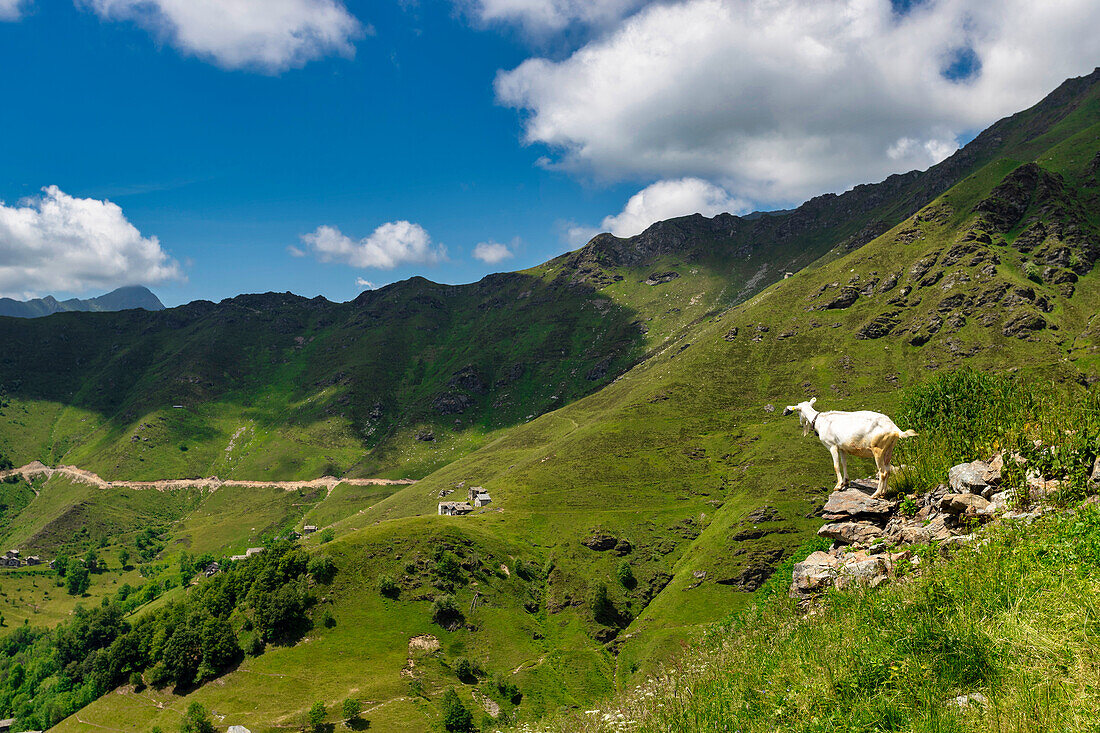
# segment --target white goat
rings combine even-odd
[[[886,492],[888,475],[894,470],[891,464],[894,447],[899,439],[917,436],[914,430],[901,431],[887,415],[871,411],[860,411],[852,412],[834,411],[820,412],[814,409],[816,398],[785,408],[783,414],[799,413],[804,435],[814,430],[820,440],[830,450],[837,479],[836,490],[841,490],[848,483],[847,464],[847,455],[875,459],[878,475],[878,487],[872,497],[879,497]]]

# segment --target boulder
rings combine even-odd
[[[616,555],[621,557],[630,553],[633,548],[631,543],[624,538],[620,538],[613,549]]]
[[[850,557],[844,558],[835,583],[836,587],[842,589],[855,585],[867,585],[871,587],[876,587],[888,579],[888,571],[887,564],[884,559],[862,553],[854,553]]]
[[[834,540],[843,544],[868,544],[875,540],[883,537],[883,529],[873,523],[864,521],[847,521],[845,522],[832,522],[821,527],[818,531],[819,536]]]
[[[595,551],[606,551],[615,548],[619,541],[618,539],[605,533],[596,533],[582,541],[583,545]]]
[[[982,461],[976,461],[969,463],[959,464],[951,468],[949,472],[949,486],[954,493],[969,493],[979,494],[983,492],[989,484],[985,477],[991,473],[989,464]]]
[[[973,516],[986,509],[990,504],[990,502],[977,494],[965,493],[959,493],[955,494],[947,494],[941,499],[940,506],[942,510],[954,515],[960,515],[965,514]]]
[[[823,551],[815,551],[803,561],[794,565],[792,584],[790,590],[790,597],[804,599],[814,596],[832,586],[838,574],[840,563],[839,559]]]
[[[831,493],[823,508],[824,516],[827,520],[835,520],[847,517],[882,516],[890,515],[896,508],[896,502],[873,498],[862,491],[855,489],[842,490]]]
[[[943,516],[936,516],[928,521],[911,521],[901,520],[891,523],[887,530],[886,539],[897,544],[926,544],[936,541],[942,541],[952,536],[945,523]]]
[[[1094,462],[1088,481],[1089,485],[1095,486],[1100,483],[1100,455],[1098,455]]]

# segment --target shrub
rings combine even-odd
[[[350,722],[359,720],[361,712],[361,704],[359,700],[354,698],[348,698],[343,701],[342,708],[342,716],[345,721]]]
[[[313,733],[323,733],[325,726],[326,708],[322,701],[317,701],[311,707],[308,713],[308,722]]]
[[[387,575],[381,575],[378,581],[378,589],[380,594],[386,597],[395,598],[399,595],[400,588],[391,576]]]
[[[440,554],[436,560],[434,570],[439,577],[450,582],[459,582],[461,579],[461,566],[456,555],[452,552],[445,550]]]
[[[336,565],[330,556],[325,555],[311,559],[308,565],[308,571],[313,578],[318,582],[324,584],[330,584],[337,571]]]
[[[325,529],[321,531],[320,536],[320,543],[323,544],[333,541],[335,538],[335,534],[334,530],[330,527]]]
[[[454,671],[459,680],[468,684],[476,684],[478,675],[480,670],[476,665],[466,658],[460,658],[456,663],[454,667]]]
[[[621,585],[628,589],[632,589],[637,585],[637,581],[633,573],[632,567],[628,561],[622,560],[618,566],[617,571],[617,577]]]
[[[200,704],[196,702],[192,702],[189,706],[180,727],[180,733],[215,733],[215,728],[205,708]]]
[[[449,595],[436,596],[431,608],[432,618],[439,625],[449,630],[457,628],[464,618],[453,596]]]
[[[521,692],[514,682],[502,675],[494,678],[493,683],[500,695],[512,703],[518,705],[523,697]]]
[[[598,581],[591,589],[589,597],[589,607],[593,620],[601,624],[612,626],[617,625],[617,612],[609,596],[606,584]]]
[[[332,628],[336,626],[336,621],[330,610],[326,608],[323,612],[321,616],[321,622],[324,628]]]
[[[452,687],[444,695],[441,702],[442,712],[442,722],[445,730],[451,732],[464,732],[473,730],[473,720],[472,715],[462,702]]]

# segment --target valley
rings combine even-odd
[[[173,729],[192,701],[253,733],[293,729],[316,701],[330,710],[352,695],[363,701],[372,729],[424,731],[439,723],[442,696],[454,688],[486,731],[584,709],[646,679],[733,613],[750,606],[778,566],[813,541],[832,478],[828,454],[781,412],[784,405],[817,396],[822,409],[873,409],[915,422],[906,397],[938,375],[964,369],[1005,374],[1070,400],[1100,381],[1100,274],[1100,75],[1099,71],[1067,82],[1038,105],[997,123],[936,167],[811,200],[794,211],[748,217],[696,215],[660,222],[633,238],[598,235],[585,246],[536,267],[459,287],[408,279],[343,304],[271,293],[150,312],[62,313],[32,320],[0,319],[0,453],[14,465],[3,472],[0,542],[46,556],[146,552],[140,564],[95,575],[86,596],[59,597],[53,578],[4,571],[4,590],[18,577],[22,605],[9,604],[0,685],[18,663],[32,682],[0,691],[0,712],[61,731]],[[63,628],[78,604],[110,606],[119,581],[150,588],[150,603],[127,610],[126,623],[183,606],[208,588],[196,565],[274,543],[309,524],[328,530],[301,538],[301,549],[334,565],[329,581],[295,575],[311,625],[302,635],[248,650],[199,685],[150,685],[164,640],[148,644],[130,665],[51,668],[22,625]],[[441,496],[483,485],[494,503],[462,518],[436,515]],[[263,614],[244,595],[212,613],[244,641]],[[921,436],[899,447],[897,463],[912,464],[915,483],[937,481],[919,458],[935,436]]]

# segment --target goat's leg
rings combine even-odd
[[[840,460],[843,478],[843,483],[846,488],[849,484],[849,477],[847,469],[847,454],[842,448],[839,452]]]
[[[873,493],[872,498],[877,498],[885,494],[887,486],[887,480],[890,472],[889,461],[887,455],[887,451],[876,449],[872,450],[876,462],[876,466],[878,474],[878,485],[877,490]]]
[[[831,446],[829,449],[833,459],[834,470],[837,478],[837,482],[835,490],[839,491],[844,488],[844,481],[841,466],[841,454],[839,448],[835,446]]]

